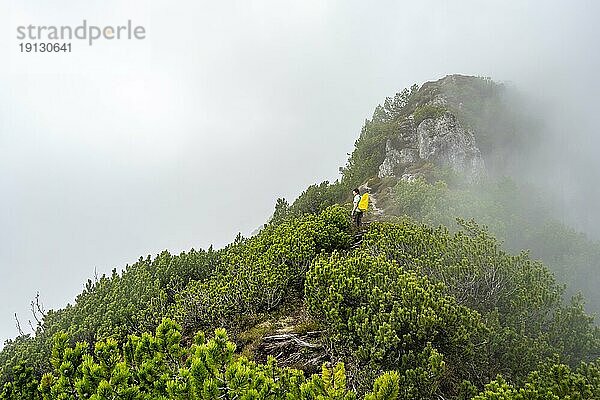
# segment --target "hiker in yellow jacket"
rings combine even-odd
[[[368,208],[369,194],[365,193],[361,196],[359,189],[355,188],[353,191],[353,203],[352,216],[356,226],[360,227],[363,214]]]

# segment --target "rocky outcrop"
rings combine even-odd
[[[480,150],[477,146],[474,134],[470,129],[463,127],[452,113],[446,112],[439,116],[424,119],[416,127],[413,121],[407,124],[403,124],[396,140],[388,140],[386,144],[386,153],[384,161],[380,166],[378,174],[379,178],[390,177],[409,177],[414,179],[414,171],[418,165],[427,162],[437,166],[449,168],[472,182],[477,181],[485,175],[485,164]]]

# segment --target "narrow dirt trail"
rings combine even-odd
[[[369,196],[370,202],[370,206],[372,209],[371,211],[374,216],[379,216],[383,215],[384,211],[377,206],[377,198],[375,194],[370,194]]]

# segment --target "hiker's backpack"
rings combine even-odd
[[[369,202],[369,195],[368,193],[364,193],[361,198],[359,203],[358,204],[358,209],[361,211],[367,211]]]

